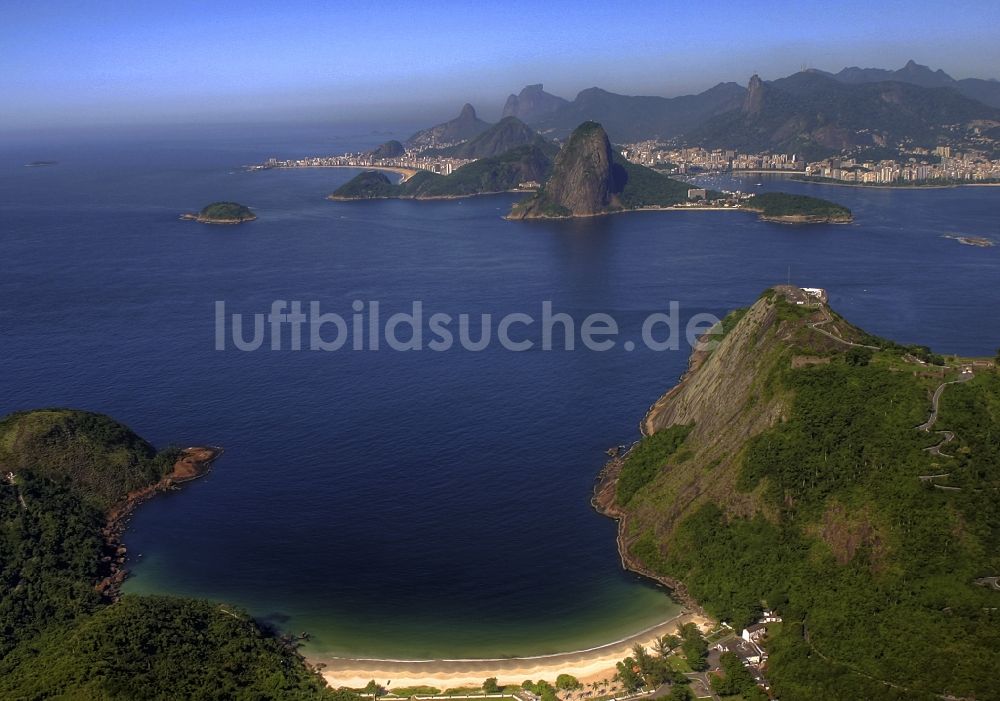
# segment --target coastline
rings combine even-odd
[[[106,599],[118,600],[121,586],[128,576],[128,571],[125,567],[127,550],[123,542],[123,536],[131,516],[139,506],[160,492],[176,488],[181,484],[197,479],[205,475],[224,450],[217,446],[194,446],[181,450],[171,472],[152,485],[131,492],[120,502],[112,507],[106,515],[106,523],[101,532],[104,543],[105,558],[109,569],[107,575],[96,584],[94,589]]]
[[[847,219],[814,218],[810,215],[767,216],[762,211],[739,206],[726,207],[722,206],[686,206],[671,205],[667,206],[647,206],[598,212],[590,214],[575,214],[560,216],[513,217],[508,214],[502,218],[508,221],[553,221],[582,219],[638,212],[653,212],[734,211],[758,214],[758,220],[772,223],[789,224],[849,224],[854,222],[853,216]]]
[[[1000,187],[1000,183],[972,182],[967,182],[946,184],[912,185],[870,184],[831,180],[815,180],[804,177],[796,177],[792,175],[790,179],[797,182],[815,185],[828,185],[832,186],[867,189],[909,190],[913,191],[926,190],[951,189],[965,187]]]
[[[683,612],[656,625],[624,638],[583,650],[532,656],[504,658],[420,660],[405,660],[350,658],[308,659],[311,663],[322,666],[322,675],[332,687],[362,688],[371,680],[391,680],[395,686],[431,685],[442,689],[469,686],[479,687],[487,677],[496,677],[501,685],[520,684],[525,678],[554,680],[558,674],[572,674],[582,682],[614,677],[616,663],[630,655],[632,647],[638,643],[650,649],[658,637],[674,633],[678,625],[693,621],[703,628],[712,624],[711,620],[695,612]]]
[[[182,221],[193,221],[204,224],[229,225],[236,225],[241,223],[254,221],[257,219],[256,214],[250,217],[238,219],[220,219],[204,217],[196,213],[186,213],[179,216]]]
[[[294,170],[302,168],[329,168],[352,169],[364,171],[367,170],[373,170],[389,172],[398,174],[402,177],[397,184],[402,184],[418,173],[420,169],[411,168],[400,166],[380,166],[374,165],[368,166],[346,165],[305,165],[301,166],[271,166],[266,169],[277,169]]]
[[[629,449],[611,458],[600,472],[591,502],[592,507],[600,514],[614,520],[617,525],[616,544],[622,568],[652,581],[670,590],[670,595],[682,604],[685,610],[691,615],[707,621],[712,620],[696,600],[691,595],[682,581],[669,576],[656,573],[648,569],[629,552],[625,544],[628,521],[627,516],[615,503],[615,491],[617,480],[626,458],[633,447],[635,442]],[[665,395],[647,411],[647,417],[667,395]],[[643,436],[647,435],[645,429],[645,416],[640,427]]]
[[[465,199],[469,199],[479,197],[507,194],[529,193],[531,190],[510,189],[506,190],[502,190],[464,194],[446,195],[418,196],[391,196],[369,197],[347,197],[331,195],[327,195],[325,199],[340,202],[353,202],[398,200],[403,201],[444,201]],[[325,167],[341,167],[339,166],[322,166]]]

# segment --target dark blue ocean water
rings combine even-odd
[[[762,180],[761,188],[808,192],[838,200],[855,209],[856,225],[800,228],[761,223],[745,213],[640,213],[567,223],[503,222],[513,195],[444,202],[333,203],[322,198],[355,173],[345,170],[241,172],[239,166],[267,158],[354,150],[388,138],[364,129],[336,134],[320,127],[191,129],[20,136],[0,140],[0,412],[57,404],[110,413],[158,445],[220,443],[227,451],[209,477],[143,505],[127,535],[135,575],[128,589],[200,595],[231,601],[292,630],[314,633],[313,653],[397,657],[527,655],[597,644],[650,625],[676,609],[663,593],[619,569],[612,523],[592,512],[587,502],[606,447],[635,439],[643,412],[683,372],[689,351],[533,351],[514,353],[493,345],[481,352],[215,351],[214,301],[237,313],[265,312],[274,299],[317,301],[348,316],[352,300],[378,300],[386,315],[421,300],[429,313],[539,313],[544,300],[577,317],[603,311],[617,318],[624,338],[636,338],[643,318],[678,301],[682,317],[747,305],[768,285],[785,281],[828,288],[833,307],[872,332],[944,351],[991,355],[1000,344],[1000,250],[966,247],[941,235],[959,233],[999,238],[1000,187],[910,191],[848,189]],[[211,227],[177,220],[177,214],[223,198],[252,205],[260,220],[237,227]],[[58,159],[54,168],[24,168],[24,162]]]

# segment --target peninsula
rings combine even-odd
[[[0,419],[0,628],[0,697],[5,698],[195,698],[211,687],[219,698],[305,698],[332,701],[361,701],[356,694],[332,691],[287,642],[264,630],[240,608],[201,600],[164,596],[121,595],[118,586],[125,577],[126,548],[119,539],[127,516],[136,505],[161,490],[202,475],[222,450],[211,446],[158,450],[125,426],[106,416],[68,408],[17,412]]]
[[[738,629],[749,626],[751,646],[732,648],[780,699],[883,699],[984,698],[1000,696],[1000,682],[980,670],[1000,666],[1000,652],[995,644],[997,594],[977,582],[999,575],[1000,543],[993,534],[1000,507],[995,494],[1000,485],[995,436],[1000,435],[1000,378],[992,358],[941,357],[920,346],[905,346],[873,336],[847,322],[828,305],[824,291],[783,286],[770,289],[748,308],[734,311],[694,350],[682,381],[653,405],[642,422],[642,440],[606,466],[594,496],[595,507],[619,521],[619,547],[626,566],[675,588],[678,594]]]
[[[255,220],[257,217],[249,207],[235,202],[221,201],[209,204],[196,213],[186,213],[180,216],[182,220],[190,220],[202,223],[227,225],[238,224]]]
[[[534,195],[515,205],[507,217],[513,220],[582,217],[638,210],[675,209],[736,209],[758,213],[762,220],[783,223],[844,223],[852,221],[850,209],[822,199],[783,193],[773,193],[742,197],[691,187],[654,170],[628,161],[615,152],[603,127],[595,122],[586,122],[576,129],[556,157],[550,177]]]

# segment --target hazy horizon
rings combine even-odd
[[[28,5],[0,8],[0,53],[4,68],[0,81],[0,129],[11,130],[90,125],[296,122],[402,124],[429,123],[454,116],[464,102],[471,102],[484,119],[497,120],[505,98],[528,84],[543,83],[547,91],[572,100],[580,90],[596,86],[622,94],[673,96],[700,92],[722,81],[745,83],[753,72],[770,81],[809,67],[834,72],[848,66],[897,69],[911,59],[959,78],[993,78],[1000,54],[992,29],[1000,22],[1000,6],[974,1],[943,14],[933,3],[885,3],[873,14],[870,4],[853,0],[833,6],[818,2],[790,3],[782,12],[755,10],[744,3],[718,2],[709,14],[700,7],[644,2],[610,12],[560,2],[479,7],[443,2],[416,13],[400,2],[349,10],[299,0],[273,8],[261,3],[225,4],[208,9],[187,1],[168,7],[116,7],[108,3]]]

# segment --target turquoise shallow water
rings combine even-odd
[[[265,129],[3,142],[0,188],[0,321],[4,329],[3,411],[50,405],[76,406],[112,414],[158,444],[222,444],[227,451],[208,477],[142,506],[127,535],[134,573],[128,591],[188,594],[232,601],[285,630],[311,632],[313,654],[404,658],[521,656],[582,648],[620,638],[669,617],[677,608],[662,591],[621,570],[615,548],[615,525],[590,510],[589,497],[607,447],[635,439],[641,415],[683,372],[689,351],[509,351],[492,346],[481,352],[215,352],[214,301],[242,313],[266,311],[274,299],[313,301],[347,314],[354,299],[379,300],[387,313],[406,310],[415,298],[444,313],[538,313],[543,300],[576,317],[599,311],[615,316],[625,338],[637,338],[643,318],[678,301],[682,318],[744,306],[775,281],[826,287],[836,310],[875,333],[948,351],[992,354],[1000,343],[1000,248],[976,249],[941,237],[952,232],[999,237],[1000,188],[923,191],[860,191],[764,181],[761,187],[818,193],[853,207],[857,224],[800,228],[761,223],[743,213],[641,213],[568,223],[521,224],[502,221],[512,195],[443,202],[332,203],[322,198],[353,173],[339,170],[242,172],[238,166],[269,157],[350,150],[387,138],[363,133],[333,137],[322,130]],[[254,207],[261,219],[247,226],[217,229],[176,220],[177,214],[216,199],[234,199]],[[25,169],[21,162],[58,159],[58,167]]]

